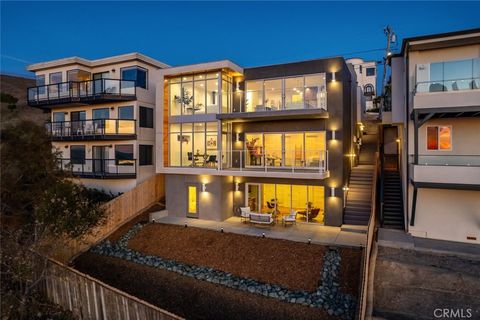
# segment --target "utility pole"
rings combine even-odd
[[[382,80],[381,84],[382,86],[381,105],[379,109],[380,116],[381,116],[384,97],[385,95],[386,78],[387,72],[387,63],[389,58],[392,54],[391,49],[391,44],[396,42],[396,36],[391,27],[387,25],[384,29],[384,33],[387,37],[387,45],[385,51],[385,55],[383,60],[384,64]]]

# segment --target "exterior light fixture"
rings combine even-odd
[[[155,223],[155,219],[152,219],[152,223]]]
[[[224,231],[223,226],[221,229],[221,233],[225,232]]]
[[[65,145],[65,149],[68,149],[69,146],[67,145]]]
[[[335,72],[332,72],[332,82],[336,82]]]
[[[333,130],[331,132],[331,140],[336,140],[336,132],[337,131]]]
[[[330,190],[330,197],[335,197],[335,187],[331,187]]]
[[[113,111],[114,109],[114,107],[112,107],[109,109]]]
[[[236,83],[236,91],[240,91],[240,83],[238,80]]]
[[[239,190],[239,183],[237,182],[235,182],[235,191],[238,192]]]
[[[202,183],[202,192],[206,192],[206,183]]]
[[[265,238],[265,233],[262,233],[262,238]]]
[[[309,237],[308,242],[308,244],[311,244],[311,239]]]
[[[348,186],[344,186],[342,189],[344,190],[342,191],[348,191],[349,189],[349,187]]]
[[[396,139],[396,142],[399,143],[402,141],[400,139]]]
[[[187,221],[185,221],[184,227],[187,228]]]

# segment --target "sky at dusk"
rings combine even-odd
[[[225,59],[229,59],[244,67],[264,65],[340,55],[346,57],[360,57],[373,60],[381,60],[386,41],[383,28],[389,24],[398,36],[398,49],[403,38],[427,34],[447,32],[480,27],[480,2],[242,2],[14,2],[5,2],[1,1],[1,73],[32,75],[25,69],[28,64],[73,56],[95,59],[132,52],[140,52],[173,66]]]

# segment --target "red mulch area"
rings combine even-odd
[[[187,319],[235,320],[256,319],[280,320],[305,319],[311,320],[316,319],[336,319],[327,314],[323,309],[306,307],[232,289],[219,285],[206,282],[183,276],[173,272],[141,265],[116,258],[102,256],[87,252],[78,258],[74,263],[77,269],[126,292]]]
[[[326,249],[324,246],[274,239],[255,237],[230,233],[225,233],[197,228],[162,224],[148,224],[133,238],[129,242],[128,246],[132,249],[150,255],[154,255],[188,264],[209,267],[231,273],[242,277],[251,278],[268,283],[281,285],[290,289],[314,291],[318,285],[320,279],[323,262],[323,257]]]

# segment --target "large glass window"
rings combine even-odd
[[[134,117],[134,110],[133,106],[126,106],[122,107],[118,107],[118,133],[121,134],[134,134],[135,132],[135,122],[133,121]]]
[[[50,73],[49,76],[49,84],[54,84],[61,83],[62,81],[62,72],[58,72],[54,73]]]
[[[325,75],[324,73],[278,79],[270,79],[246,81],[246,93],[245,98],[246,112],[263,111],[272,111],[284,109],[323,108],[321,109],[327,109],[326,94],[326,84]]]
[[[218,113],[218,107],[219,73],[210,73],[206,74],[199,74],[192,76],[186,76],[169,79],[169,105],[170,115],[187,115],[211,113]],[[225,98],[228,104],[230,92],[229,94],[227,85],[226,88]]]
[[[246,183],[246,194],[245,205],[250,207],[253,212],[271,213],[277,221],[281,221],[283,216],[294,214],[297,221],[303,222],[324,223],[324,186],[302,185],[276,184],[254,184]],[[259,202],[262,205],[258,206]]]
[[[147,69],[146,69],[139,67],[129,67],[125,68],[121,68],[121,74],[122,80],[126,80],[135,81],[136,86],[141,88],[148,89],[148,74]]]
[[[77,69],[73,69],[75,70],[68,70],[67,73],[67,81],[87,81],[91,79],[91,73],[83,70]]]
[[[323,168],[325,165],[326,157],[325,152],[326,148],[325,139],[325,132],[301,132],[279,133],[245,133],[245,166],[262,166],[264,165],[272,167],[300,167]]]
[[[282,107],[282,81],[281,79],[278,79],[274,80],[269,80],[265,81],[264,85],[265,91],[265,102],[264,104],[267,110],[280,110]]]
[[[194,123],[170,124],[169,129],[169,166],[198,167],[215,167],[218,161],[217,128],[217,122],[200,122]]]
[[[246,112],[262,111],[266,109],[263,104],[263,80],[257,81],[246,81],[246,95],[245,100]]]
[[[222,113],[227,113],[231,112],[232,108],[232,78],[225,75],[222,75]]]

